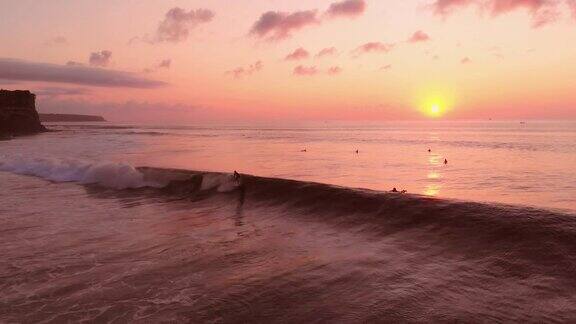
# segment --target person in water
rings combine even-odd
[[[240,182],[240,178],[241,178],[240,174],[235,170],[233,174],[233,177],[235,181],[239,183]]]
[[[399,192],[395,186],[391,191],[391,192],[395,193]]]
[[[448,161],[446,158],[444,161],[445,166],[447,163],[448,165]]]

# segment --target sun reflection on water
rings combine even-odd
[[[431,153],[428,157],[428,161],[429,170],[427,176],[426,176],[428,184],[425,187],[423,193],[424,195],[433,197],[439,195],[442,185],[440,181],[442,179],[442,175],[438,169],[442,166],[443,158],[438,154]]]
[[[432,180],[436,180],[441,178],[441,174],[438,172],[433,170],[428,173],[427,178]]]
[[[441,163],[441,157],[439,155],[435,154],[436,155],[431,155],[428,160],[428,162],[432,167],[437,166],[439,166]]]
[[[433,197],[438,195],[440,192],[441,186],[437,184],[430,184],[426,186],[424,193],[424,195]]]

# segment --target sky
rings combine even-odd
[[[42,112],[97,114],[114,121],[192,123],[202,121],[329,121],[334,120],[353,121],[497,119],[576,119],[576,0],[233,0],[101,0],[2,0],[0,9],[0,89],[29,89],[37,94],[37,107]]]

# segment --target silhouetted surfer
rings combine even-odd
[[[429,154],[431,151],[431,149],[428,149]]]
[[[359,154],[359,150],[356,150],[355,153],[358,154]]]
[[[245,200],[245,185],[242,181],[241,175],[236,171],[234,171],[233,176],[234,181],[236,182],[239,195],[238,198],[238,203],[236,208],[235,223],[236,226],[242,226],[243,224],[242,220],[243,216],[242,208],[244,204]]]
[[[448,160],[446,158],[444,161],[445,166],[446,165],[448,164]]]
[[[391,191],[391,192],[396,193],[400,192],[397,190],[398,189],[394,187]]]

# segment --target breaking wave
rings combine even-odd
[[[148,187],[155,188],[161,188],[168,187],[174,189],[180,189],[199,179],[196,190],[203,191],[230,192],[238,186],[230,174],[208,173],[151,168],[136,168],[128,164],[123,163],[87,161],[78,159],[61,159],[44,157],[40,158],[12,157],[0,156],[0,171],[9,172],[22,175],[35,176],[52,182],[75,182],[81,184],[92,184],[107,188],[118,189],[135,189]]]
[[[133,167],[127,164],[103,162],[92,162],[75,159],[64,159],[46,158],[4,157],[0,159],[0,171],[10,172],[22,175],[27,175],[39,177],[50,181],[59,182],[77,182],[81,184],[96,184],[102,186],[116,189],[120,189],[150,187],[158,187],[162,185],[152,181],[146,181],[143,174]]]

